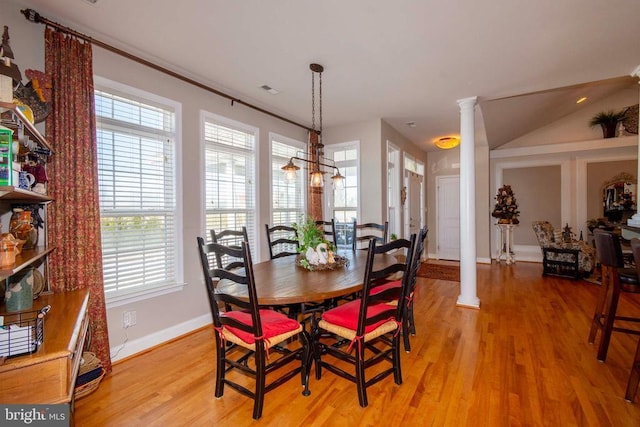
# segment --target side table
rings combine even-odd
[[[499,263],[502,259],[504,257],[506,264],[509,265],[516,262],[514,253],[512,249],[513,245],[513,233],[516,226],[515,224],[496,224],[500,231],[500,236],[498,250],[496,255],[496,259]]]

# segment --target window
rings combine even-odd
[[[97,132],[98,170],[105,295],[111,306],[125,300],[174,290],[181,278],[180,264],[181,242],[178,235],[180,228],[176,198],[176,116],[179,109],[179,104],[99,79],[105,86],[96,85],[95,100]]]
[[[294,181],[287,180],[284,173],[281,168],[286,165],[290,158],[298,155],[304,148],[304,144],[300,142],[276,135],[272,135],[271,140],[271,186],[272,190],[271,199],[272,206],[271,219],[271,225],[291,225],[291,223],[300,221],[300,217],[305,214],[306,210],[305,204],[306,196],[305,174],[303,173],[303,169],[299,170]]]
[[[213,228],[217,232],[227,229],[241,230],[243,226],[247,228],[247,233],[252,252],[256,254],[256,199],[255,184],[256,162],[256,141],[258,137],[257,129],[225,118],[206,113],[204,117],[205,183],[205,224],[207,232]],[[256,255],[254,259],[260,258]]]
[[[330,158],[334,160],[341,173],[345,178],[344,183],[344,187],[340,189],[332,189],[329,199],[330,210],[329,211],[336,222],[336,226],[337,242],[339,247],[347,246],[351,246],[350,236],[352,235],[351,230],[353,221],[357,218],[359,194],[358,193],[358,172],[359,152],[358,143],[352,143],[328,146],[324,148],[329,154]]]

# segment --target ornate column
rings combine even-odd
[[[477,279],[476,264],[477,252],[476,248],[475,177],[475,129],[474,116],[477,97],[471,97],[458,100],[457,102],[460,108],[461,119],[460,170],[460,254],[461,292],[457,301],[457,305],[475,308],[479,308],[480,302],[477,296]]]
[[[323,215],[323,187],[311,187],[309,184],[310,173],[307,167],[307,177],[306,181],[308,192],[308,216],[309,216],[317,220],[324,220]],[[319,137],[317,132],[309,132],[309,136],[308,153],[310,161],[315,162],[318,152]]]
[[[636,212],[631,218],[626,221],[629,226],[640,227],[640,211],[638,210],[638,206],[640,203],[639,193],[640,187],[640,131],[638,134],[638,164],[636,178],[637,181],[635,198],[636,206]],[[640,64],[631,74],[632,77],[636,77],[640,78]],[[639,121],[640,119],[640,111],[639,113]],[[640,80],[638,83],[640,84]]]

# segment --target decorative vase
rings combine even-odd
[[[20,311],[30,309],[33,305],[33,275],[31,271],[29,271],[21,277],[19,281],[10,283],[5,293],[5,305],[8,312]]]
[[[38,229],[33,225],[31,211],[15,208],[10,221],[9,232],[17,239],[24,240],[23,250],[32,249],[37,245],[38,239]]]

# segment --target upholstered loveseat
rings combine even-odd
[[[583,240],[578,240],[572,239],[568,243],[563,239],[561,235],[555,235],[553,226],[547,221],[534,221],[532,225],[538,241],[543,253],[543,275],[551,274],[576,278],[588,276],[592,272],[594,265],[595,249]]]

